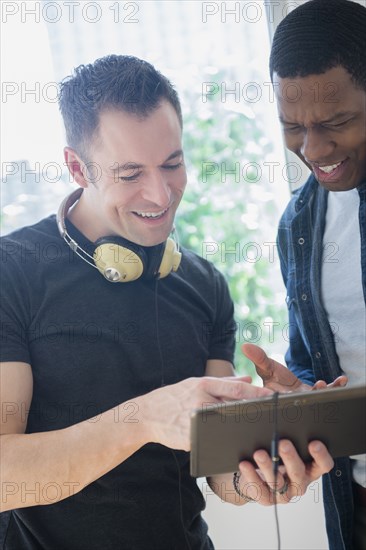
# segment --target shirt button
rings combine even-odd
[[[321,358],[321,353],[319,352],[318,351],[315,355],[315,356],[317,359]]]
[[[304,301],[308,300],[307,299],[307,294],[302,294],[301,299]]]
[[[298,239],[298,243],[301,245],[303,245],[305,241],[304,238],[303,239],[302,237]]]
[[[342,474],[341,470],[337,469],[335,472],[335,475],[338,477],[340,477]]]

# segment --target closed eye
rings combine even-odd
[[[141,171],[137,173],[130,176],[119,176],[119,180],[120,180],[127,183],[136,181],[141,174],[142,173]],[[181,162],[171,165],[163,165],[162,168],[166,170],[175,170],[183,166],[185,164],[182,162]]]
[[[172,165],[164,165],[163,168],[169,170],[174,170],[180,168],[182,165],[183,167],[183,162],[179,162],[179,163]]]
[[[292,126],[288,127],[284,127],[284,131],[288,133],[289,132],[294,133],[298,132],[302,130],[302,127],[300,126]]]
[[[353,117],[352,119],[348,119],[339,123],[335,124],[331,124],[325,125],[326,127],[331,128],[340,128],[344,126],[349,123],[349,122],[353,120]]]
[[[130,176],[119,176],[119,178],[118,179],[122,181],[127,183],[129,182],[133,182],[137,180],[141,173],[142,172],[139,172],[135,174]]]

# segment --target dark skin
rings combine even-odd
[[[356,85],[348,71],[343,66],[337,66],[321,74],[310,75],[300,78],[280,78],[275,72],[273,77],[279,117],[282,127],[286,147],[298,156],[313,173],[320,185],[331,191],[340,192],[356,188],[366,179],[366,90]],[[339,169],[328,175],[318,167],[333,166],[342,163]]]
[[[343,375],[336,378],[332,383],[328,384],[322,380],[317,381],[313,386],[303,383],[286,367],[273,359],[269,358],[262,348],[253,344],[244,344],[242,347],[243,354],[250,359],[254,364],[258,375],[262,378],[263,386],[275,391],[282,392],[297,392],[321,389],[329,388],[344,387],[347,383],[347,377]]]

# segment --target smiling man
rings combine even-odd
[[[102,235],[122,235],[133,243],[148,247],[164,242],[171,232],[176,211],[181,200],[186,184],[186,174],[181,146],[181,124],[175,109],[169,102],[165,102],[160,108],[156,109],[147,117],[137,117],[132,113],[110,109],[100,113],[98,129],[98,147],[92,148],[90,152],[93,164],[99,168],[95,174],[101,174],[101,178],[89,187],[81,171],[82,166],[75,151],[68,146],[65,150],[66,163],[71,167],[75,180],[84,188],[88,187],[88,193],[83,195],[68,216],[88,239],[94,242]],[[143,150],[149,151],[142,163],[131,159],[139,159]],[[115,161],[122,158],[123,162]],[[93,225],[89,224],[92,217]]]
[[[279,113],[279,117],[283,127],[286,145],[291,150],[311,169],[318,182],[330,192],[347,191],[357,188],[366,176],[366,144],[365,127],[366,123],[365,100],[365,91],[358,79],[358,73],[353,77],[347,69],[340,65],[327,69],[324,73],[304,76],[296,79],[292,77],[280,77],[277,72],[272,73]]]
[[[296,191],[280,222],[278,240],[282,272],[287,289],[287,303],[289,311],[290,343],[286,358],[291,373],[267,357],[262,350],[251,346],[245,347],[245,352],[255,363],[266,385],[273,389],[310,389],[317,379],[331,383],[335,379],[342,383],[341,375],[347,375],[350,384],[366,384],[366,48],[366,7],[346,0],[312,0],[298,7],[283,20],[276,30],[271,51],[270,68],[286,145],[308,166],[312,173],[303,187]],[[327,531],[331,550],[366,549],[366,466],[365,455],[336,460],[334,469],[323,478]],[[317,382],[315,387],[323,387],[323,382]]]

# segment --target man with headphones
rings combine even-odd
[[[63,201],[57,214],[2,238],[1,357],[1,462],[2,510],[7,512],[2,549],[135,550],[213,549],[201,512],[205,505],[195,480],[189,476],[190,411],[206,404],[270,395],[272,390],[252,386],[248,377],[235,378],[232,366],[235,330],[233,307],[225,280],[211,264],[187,250],[179,251],[173,231],[174,218],[187,182],[181,141],[182,117],[178,97],[169,81],[148,63],[132,57],[111,55],[79,68],[61,84],[60,105],[67,133],[65,160],[79,188]],[[333,461],[323,445],[313,441],[309,447],[313,462],[305,467],[290,443],[278,449],[289,476],[304,492],[308,484],[332,467]],[[236,473],[219,477],[210,481],[213,488],[225,500],[241,505],[249,500]],[[247,473],[250,482],[260,484],[260,504],[270,503],[272,470],[265,465],[260,472],[266,453],[254,454],[259,468]],[[281,472],[279,478],[278,502],[288,502],[293,494]]]

